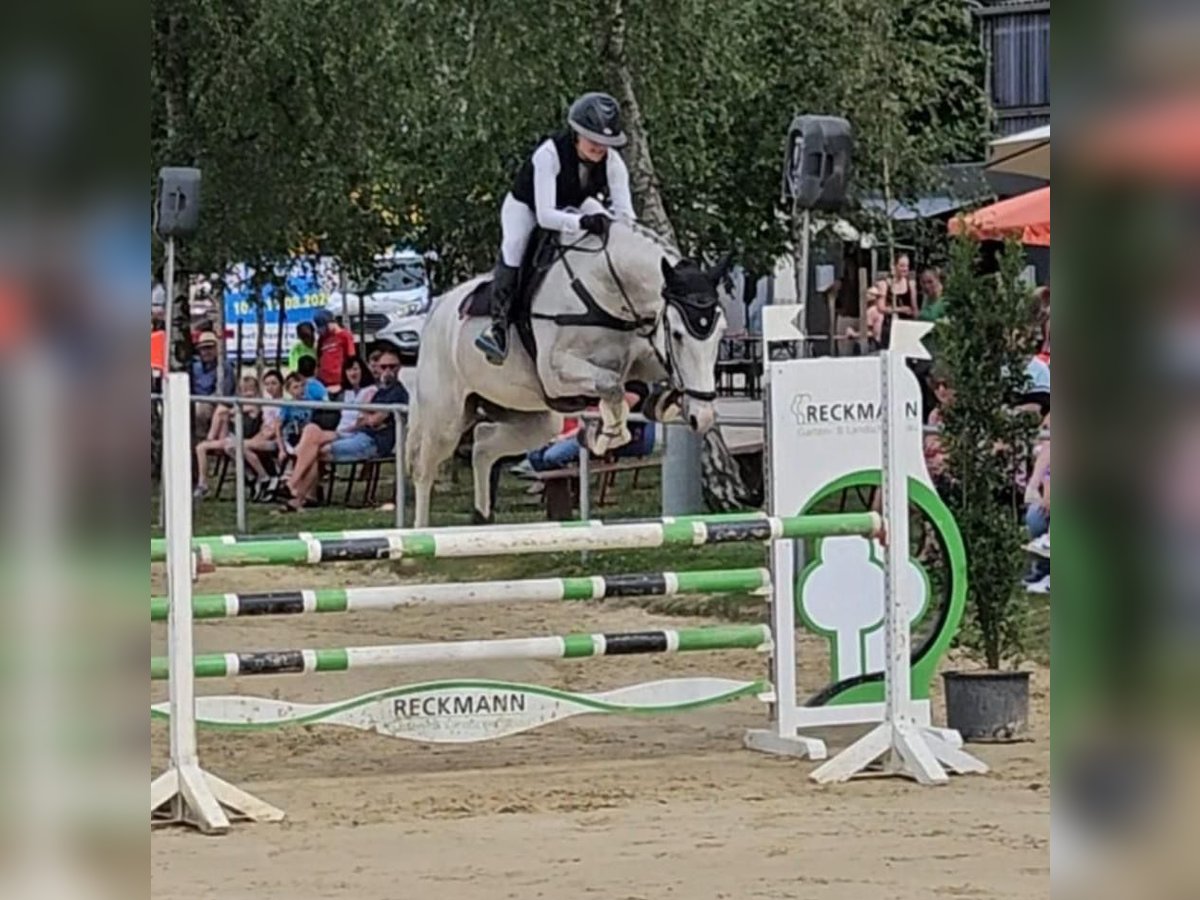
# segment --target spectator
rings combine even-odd
[[[930,476],[939,492],[944,492],[948,488],[949,477],[943,440],[940,434],[936,433],[924,436],[923,447],[926,465]],[[927,417],[927,424],[940,428],[943,424],[945,408],[954,400],[954,391],[948,380],[942,373],[934,371],[929,378],[930,388],[935,402]]]
[[[308,357],[317,358],[316,333],[313,323],[309,322],[300,322],[296,328],[297,340],[289,350],[288,365],[288,371],[297,371],[301,357]]]
[[[292,474],[281,488],[282,498],[286,500],[283,511],[296,512],[314,495],[320,475],[320,461],[351,462],[389,456],[395,449],[396,429],[394,413],[388,412],[373,412],[359,414],[352,429],[329,442],[321,443],[317,429],[307,427],[296,450],[296,462]],[[400,364],[398,353],[390,349],[384,349],[378,362],[380,382],[372,400],[377,404],[400,405],[409,403],[408,393],[398,379]]]
[[[255,483],[251,495],[251,500],[258,501],[271,497],[279,482],[267,470],[264,458],[269,458],[278,452],[280,446],[281,410],[280,406],[262,406],[261,424],[256,433],[246,438],[243,444],[243,454],[245,461],[255,476]],[[263,398],[270,399],[280,399],[283,395],[283,377],[279,371],[272,369],[263,374]],[[230,455],[237,451],[234,447]]]
[[[1026,515],[1025,522],[1032,540],[1028,547],[1034,558],[1030,572],[1026,579],[1026,588],[1030,593],[1045,594],[1050,593],[1050,440],[1040,442],[1037,449],[1033,469],[1025,490]]]
[[[866,292],[865,327],[864,331],[867,342],[867,348],[869,352],[877,352],[882,346],[884,325],[887,319],[886,292],[877,284],[868,288]],[[846,332],[847,337],[854,339],[861,339],[863,335],[853,328],[847,327]]]
[[[581,449],[579,438],[580,427],[576,427],[545,446],[530,452],[525,459],[511,469],[513,474],[526,477],[536,472],[565,468],[578,460]],[[630,422],[631,441],[615,451],[614,456],[618,458],[641,457],[650,455],[653,451],[655,440],[655,423]],[[645,398],[639,386],[631,386],[625,395],[631,411],[640,413]]]
[[[208,454],[213,451],[235,452],[236,435],[231,434],[230,422],[235,410],[230,406],[222,405],[217,407],[211,418],[209,430],[205,439],[197,443],[194,449],[196,460],[197,481],[193,495],[199,500],[208,494],[207,478]],[[260,407],[252,406],[242,410],[244,437],[252,437],[257,434],[262,423]],[[251,375],[244,376],[238,387],[238,396],[245,398],[257,398],[259,391],[258,379]]]
[[[346,360],[355,355],[355,343],[352,334],[334,321],[333,316],[328,310],[321,309],[316,312],[313,319],[318,335],[318,345],[317,354],[319,379],[326,387],[330,395],[336,396],[341,393],[342,373]]]
[[[911,263],[908,254],[901,254],[896,258],[893,268],[892,278],[889,283],[890,289],[890,306],[893,313],[903,319],[912,319],[917,317],[918,305],[917,287],[911,275]]]
[[[326,411],[321,411],[301,427],[298,438],[293,441],[296,464],[293,470],[292,480],[302,477],[309,467],[316,464],[322,449],[340,438],[355,434],[361,426],[364,416],[369,415],[354,408],[342,409],[335,422],[325,417]],[[369,371],[358,357],[350,357],[344,366],[341,402],[348,404],[370,403],[376,391],[376,387]]]
[[[378,362],[382,355],[382,350],[377,348],[370,353],[368,357],[368,369],[374,382],[379,382]]]
[[[289,374],[285,382],[285,392],[295,400],[322,402],[329,400],[329,396],[324,386],[315,376],[318,361],[312,357],[302,357],[299,362],[297,371]],[[281,456],[293,454],[304,426],[314,418],[312,409],[306,407],[284,406],[281,415]],[[335,417],[339,415],[336,411],[329,411]]]
[[[229,396],[236,386],[234,366],[228,359],[222,368],[219,363],[218,356],[219,338],[211,331],[204,331],[197,336],[193,344],[196,355],[189,368],[190,391],[193,396],[208,397]],[[196,434],[208,434],[216,408],[216,403],[204,402],[194,405]],[[222,383],[218,386],[219,379]]]
[[[940,271],[936,268],[930,267],[923,270],[920,276],[920,283],[923,300],[922,308],[918,316],[919,320],[937,322],[944,318],[946,314],[946,302],[944,296],[944,288]]]

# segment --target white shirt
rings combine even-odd
[[[557,209],[557,177],[562,167],[554,141],[549,138],[533,152],[535,209],[538,225],[545,229],[561,231],[580,231],[580,215]],[[635,217],[633,210],[628,171],[619,153],[613,148],[606,155],[606,174],[612,211],[621,221],[633,221]]]

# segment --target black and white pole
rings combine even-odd
[[[195,714],[192,585],[195,572],[192,544],[192,527],[189,381],[186,373],[168,372],[164,378],[164,469],[167,552],[166,566],[169,603],[168,615],[170,686],[169,762],[167,770],[151,783],[151,824],[187,824],[212,835],[227,832],[231,824],[226,809],[241,818],[257,821],[279,821],[283,812],[201,769],[198,756]]]
[[[907,427],[902,379],[912,377],[906,366],[906,354],[893,335],[893,347],[881,355],[882,435],[882,495],[887,537],[885,555],[885,700],[884,719],[871,732],[809,774],[813,780],[822,783],[845,781],[881,760],[884,773],[910,777],[923,784],[942,784],[948,781],[947,769],[960,774],[987,772],[987,765],[950,743],[946,731],[919,725],[911,695],[911,634],[901,594],[909,580],[904,577],[909,565],[908,469],[905,463],[902,435]]]

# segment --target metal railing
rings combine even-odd
[[[247,533],[247,509],[243,412],[246,407],[288,407],[323,410],[391,413],[395,417],[396,435],[392,459],[395,466],[394,502],[396,527],[404,528],[407,500],[407,475],[404,465],[408,406],[400,405],[283,399],[200,396],[192,395],[189,400],[192,406],[202,403],[230,406],[233,410],[236,530],[242,534]],[[581,447],[577,465],[579,495],[579,519],[585,521],[591,518],[590,487],[590,454]],[[762,417],[744,416],[723,416],[718,419],[718,424],[726,427],[761,428],[765,425]],[[600,418],[597,412],[588,410],[572,417],[586,421],[596,421]],[[645,425],[652,422],[641,414],[631,414],[628,421]],[[927,435],[941,433],[939,425],[923,425],[922,432]],[[151,402],[161,401],[161,394],[151,391]],[[651,424],[681,427],[681,422],[655,423]],[[1039,438],[1049,438],[1049,431],[1041,431]],[[159,516],[162,525],[163,506],[160,501]],[[361,462],[382,461],[378,458]]]

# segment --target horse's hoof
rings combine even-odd
[[[489,525],[494,524],[494,513],[487,516],[484,516],[478,509],[474,509],[472,515],[472,525]]]

